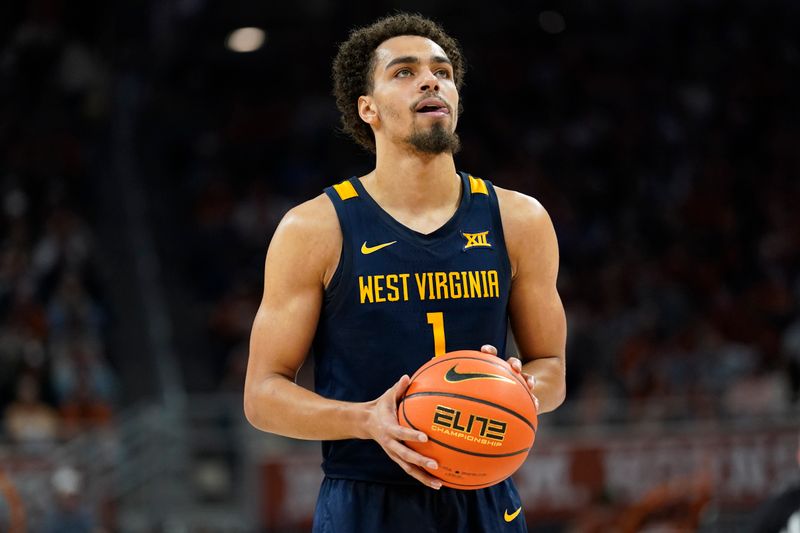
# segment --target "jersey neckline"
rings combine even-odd
[[[461,198],[455,211],[448,221],[429,233],[422,233],[407,226],[396,219],[382,208],[367,191],[358,176],[354,176],[349,180],[358,193],[384,223],[398,233],[422,244],[429,244],[449,236],[452,229],[458,225],[467,210],[467,206],[472,197],[467,176],[464,172],[456,171],[461,180]]]

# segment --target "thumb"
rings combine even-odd
[[[393,387],[393,392],[395,403],[398,403],[405,393],[410,383],[410,379],[408,375],[404,374]]]

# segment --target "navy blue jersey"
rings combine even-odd
[[[327,288],[314,343],[316,392],[327,398],[363,403],[379,397],[404,374],[411,374],[432,357],[454,350],[477,349],[488,342],[505,354],[508,300],[511,282],[511,269],[505,245],[496,195],[490,182],[461,173],[462,191],[459,207],[449,221],[431,234],[419,233],[397,222],[372,199],[356,177],[324,190],[335,206],[343,237],[343,243],[339,265]],[[373,440],[352,440],[323,441],[323,470],[328,477],[391,483],[419,483],[406,474]]]

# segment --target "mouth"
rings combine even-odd
[[[433,117],[442,117],[450,115],[450,110],[448,105],[442,100],[438,98],[426,98],[418,103],[414,109],[415,113]]]

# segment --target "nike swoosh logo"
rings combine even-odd
[[[504,515],[504,519],[506,522],[510,522],[514,520],[519,514],[521,510],[520,506],[517,510],[510,514],[508,513],[507,509],[505,510]]]
[[[381,244],[375,245],[377,246],[368,247],[366,241],[362,244],[361,251],[362,254],[367,255],[394,244],[398,241],[393,241]]]
[[[488,379],[504,381],[514,384],[514,380],[503,376],[492,374],[476,372],[469,372],[461,373],[456,370],[457,364],[448,370],[444,377],[445,381],[452,383],[460,382],[469,380],[484,379]]]

